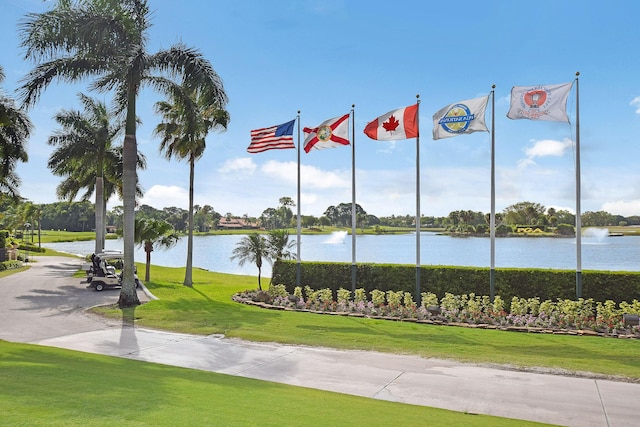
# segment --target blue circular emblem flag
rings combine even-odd
[[[454,104],[438,122],[445,131],[456,134],[465,133],[469,127],[471,122],[475,119],[475,114],[471,114],[470,108],[463,104]]]

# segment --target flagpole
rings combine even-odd
[[[582,298],[582,264],[581,241],[581,178],[580,155],[580,132],[579,109],[579,77],[580,73],[576,71],[576,156],[576,261],[577,265],[576,270],[576,295],[577,299]]]
[[[351,116],[352,120],[352,124],[351,128],[352,132],[351,144],[352,148],[352,266],[351,270],[352,282],[352,295],[355,295],[356,285],[356,272],[357,268],[356,263],[356,180],[355,157],[355,104],[352,104]]]
[[[491,202],[490,225],[490,275],[490,301],[493,302],[495,297],[495,218],[495,89],[496,85],[494,84],[491,91],[492,99],[491,139]]]
[[[300,131],[300,110],[298,110],[297,120],[298,124],[297,128],[298,132],[297,151],[297,236],[296,275],[296,286],[301,287],[301,184],[301,168],[300,164],[301,158]]]
[[[421,271],[420,256],[420,241],[421,237],[420,210],[420,153],[419,122],[419,107],[420,103],[419,94],[416,95],[417,101],[417,108],[416,119],[418,130],[418,134],[416,137],[416,216],[415,220],[416,226],[416,289],[415,300],[419,306],[421,302],[421,279],[420,275]]]

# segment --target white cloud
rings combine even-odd
[[[313,166],[301,165],[301,188],[322,189],[347,189],[351,188],[351,171],[342,171],[340,170],[326,171]]]
[[[252,175],[257,168],[257,166],[252,159],[247,157],[248,158],[240,158],[230,159],[225,162],[217,171],[224,174],[233,173],[238,173]]]
[[[351,172],[339,170],[327,171],[316,167],[302,164],[300,168],[301,182],[301,187],[306,190],[313,189],[337,189],[350,188],[351,184]],[[273,178],[278,180],[296,185],[297,181],[297,162],[280,162],[271,160],[267,162],[260,168],[260,172],[266,174],[269,178]]]
[[[563,141],[549,140],[543,140],[535,141],[533,146],[526,149],[525,152],[528,158],[531,159],[538,157],[545,157],[550,156],[561,157],[568,149],[572,147],[573,143],[570,139],[565,138]]]
[[[602,210],[610,213],[616,215],[629,216],[638,215],[640,212],[640,200],[635,200],[625,201],[621,201],[607,202],[602,205]]]
[[[640,96],[639,96],[637,97],[636,97],[630,101],[629,105],[636,108],[635,112],[636,114],[640,114]]]
[[[188,190],[177,186],[154,185],[150,189],[146,191],[143,198],[138,203],[152,206],[157,209],[162,209],[166,207],[180,207],[186,209],[188,208]]]
[[[566,151],[573,147],[573,141],[567,138],[566,137],[563,141],[551,140],[550,139],[534,141],[532,145],[525,149],[526,158],[520,159],[517,163],[518,168],[523,169],[537,164],[534,159],[536,158],[549,157],[562,157]]]
[[[297,183],[297,162],[281,162],[272,160],[268,160],[259,170],[271,178],[277,179],[286,182]]]

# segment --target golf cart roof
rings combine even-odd
[[[124,255],[122,251],[116,250],[108,250],[103,252],[95,254],[95,256],[100,257],[98,258],[105,260],[103,259],[123,258]]]

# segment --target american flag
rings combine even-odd
[[[272,149],[284,149],[295,148],[293,140],[293,131],[295,119],[289,122],[275,126],[253,130],[251,132],[251,142],[247,150],[250,153],[258,153]]]

